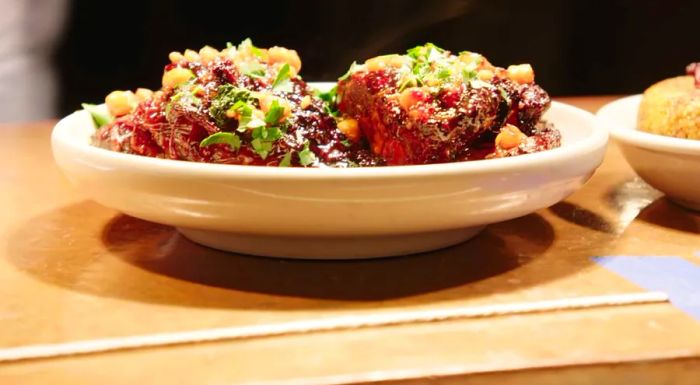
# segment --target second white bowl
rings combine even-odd
[[[641,95],[635,95],[611,102],[600,109],[597,114],[601,126],[608,129],[619,145],[623,154],[630,165],[639,176],[650,185],[666,194],[668,198],[683,206],[696,210],[700,210],[700,146],[700,140],[677,138],[644,132],[637,129],[637,119]]]

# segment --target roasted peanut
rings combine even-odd
[[[195,76],[193,72],[186,68],[176,67],[164,73],[162,80],[162,86],[167,87],[173,88],[187,81]]]
[[[184,53],[184,55],[185,59],[191,62],[196,62],[200,61],[200,57],[198,53],[195,51],[190,49],[186,49]]]
[[[413,87],[407,88],[399,95],[399,105],[405,110],[409,110],[413,106],[419,102],[426,100],[428,95],[425,90],[419,87]]]
[[[302,63],[296,51],[281,47],[273,46],[268,51],[268,63],[286,63],[290,65],[295,70],[294,74],[298,73],[301,68]]]
[[[499,134],[496,136],[495,143],[496,147],[501,149],[508,150],[514,148],[518,146],[527,139],[527,136],[523,133],[515,126],[510,124],[506,124],[501,130]]]
[[[494,76],[494,72],[488,69],[482,69],[477,72],[477,78],[483,81],[487,81],[491,80]]]
[[[286,119],[291,113],[291,106],[288,101],[274,96],[270,94],[264,94],[259,98],[260,108],[266,115],[270,108],[272,103],[276,100],[280,106],[284,108],[283,114],[280,120]]]
[[[380,70],[386,68],[399,68],[409,63],[410,62],[410,58],[400,55],[392,54],[388,55],[379,56],[366,60],[365,64],[368,71],[373,71]]]
[[[530,64],[521,64],[519,65],[510,65],[507,69],[507,74],[508,78],[516,82],[521,84],[532,83],[534,82],[534,72]]]
[[[173,51],[168,55],[169,59],[172,63],[177,63],[183,60],[184,60],[184,56],[179,52],[177,51]]]
[[[483,56],[477,53],[466,51],[460,53],[458,57],[459,61],[460,61],[466,64],[471,64],[473,63],[478,65],[479,64],[484,60]]]
[[[105,103],[110,113],[114,116],[121,116],[125,115],[129,113],[135,108],[138,103],[137,99],[133,92],[129,91],[122,91],[118,90],[112,92],[106,96]]]
[[[145,88],[138,88],[135,93],[135,95],[139,102],[150,100],[153,96],[153,91],[149,89]]]
[[[307,95],[301,100],[300,105],[301,109],[305,109],[312,104],[311,96]]]
[[[352,141],[358,141],[360,137],[360,132],[358,122],[357,120],[351,118],[347,118],[338,122],[337,126],[340,131]]]
[[[219,51],[209,46],[205,46],[200,49],[199,54],[201,61],[205,64],[211,62],[219,55]]]

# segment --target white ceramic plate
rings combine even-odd
[[[545,116],[562,132],[562,148],[510,158],[430,165],[340,169],[328,168],[281,168],[210,164],[159,159],[113,152],[90,145],[90,137],[95,130],[89,113],[78,111],[61,120],[53,130],[52,143],[56,162],[69,178],[95,201],[135,217],[177,227],[183,235],[194,241],[214,248],[254,255],[317,259],[362,258],[401,255],[433,250],[462,242],[476,235],[485,225],[522,216],[560,201],[583,185],[602,161],[607,141],[607,130],[596,127],[594,115],[577,108],[555,102]]]
[[[611,135],[616,139],[627,161],[639,176],[651,186],[663,192],[672,200],[691,209],[700,210],[700,179],[700,140],[686,139],[664,136],[645,132],[637,130],[637,118],[641,95],[635,95],[614,101],[606,105],[598,111],[597,116],[601,126],[610,130]]]

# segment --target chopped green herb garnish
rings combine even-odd
[[[265,121],[268,125],[275,124],[280,121],[284,114],[284,107],[281,106],[277,99],[274,99],[270,105],[269,109],[265,116]]]
[[[337,86],[333,86],[329,91],[323,92],[316,90],[315,95],[321,99],[324,103],[324,111],[332,116],[336,117],[340,115],[337,107],[338,101]]]
[[[211,135],[204,139],[200,143],[200,147],[205,147],[214,144],[228,144],[232,149],[237,150],[241,147],[241,141],[238,135],[234,133],[226,132],[218,132]]]
[[[429,63],[425,62],[415,62],[412,71],[412,78],[413,86],[421,86],[425,84],[425,79],[427,75],[428,75],[430,71],[430,67]]]
[[[260,49],[254,46],[252,46],[251,49],[252,53],[260,58],[265,58],[265,56],[264,52]]]
[[[278,140],[284,135],[280,128],[275,126],[269,127],[265,126],[265,122],[261,121],[262,125],[255,126],[252,130],[251,135],[252,139],[251,144],[255,152],[263,159],[267,157],[272,148],[273,143]]]
[[[194,78],[177,86],[177,91],[169,100],[165,107],[165,111],[166,119],[171,120],[171,112],[174,106],[181,111],[192,111],[196,110],[201,106],[202,102],[200,98],[196,95],[204,89],[198,84],[197,85]]]
[[[310,147],[310,143],[307,139],[304,144],[304,148],[298,153],[300,164],[303,166],[307,166],[312,164],[316,161],[316,157],[314,153],[310,150],[309,145]]]
[[[253,128],[251,135],[254,139],[259,139],[265,141],[275,141],[281,138],[283,134],[279,127],[274,126],[272,127],[268,127],[264,126],[257,126]]]
[[[438,79],[442,80],[446,80],[449,79],[452,73],[451,69],[447,67],[444,67],[439,70],[438,71],[436,75]]]
[[[405,75],[399,87],[402,90],[409,87],[428,85],[445,82],[452,78],[453,74],[451,66],[453,64],[447,55],[445,50],[430,43],[410,49],[406,53],[413,61],[410,75]]]
[[[473,70],[466,70],[466,69],[462,71],[462,77],[463,75],[464,82],[470,82],[476,79],[477,77],[477,71]]]
[[[421,46],[417,46],[407,51],[408,56],[416,60],[425,61],[433,61],[444,54],[445,50],[437,46],[432,43],[427,43]]]
[[[505,89],[501,87],[497,87],[501,95],[504,100],[505,101],[510,104],[512,102],[508,93]]]
[[[240,131],[242,125],[244,129],[253,129],[265,126],[265,122],[263,120],[256,118],[249,118],[249,119],[239,122],[239,126],[238,130]]]
[[[272,88],[275,89],[279,88],[287,84],[288,84],[290,77],[290,68],[289,64],[285,63],[280,69],[272,85]]]
[[[399,92],[401,92],[405,89],[410,87],[414,87],[418,85],[417,77],[412,74],[408,74],[404,76],[399,85]]]
[[[436,60],[440,58],[444,54],[444,50],[438,47],[437,47],[430,43],[427,44],[431,47],[429,47],[427,61],[431,62]]]
[[[340,77],[339,76],[338,81],[342,81],[345,80],[354,73],[357,66],[357,64],[354,60],[353,62],[346,73]]]
[[[479,79],[474,79],[469,82],[470,87],[473,88],[477,89],[480,88],[493,87],[493,85],[487,82],[483,81]]]
[[[252,129],[251,135],[253,138],[260,139],[265,139],[267,135],[267,131],[265,130],[264,129],[264,125],[260,126],[257,126]]]
[[[266,141],[264,141],[260,139],[254,139],[250,142],[254,150],[263,160],[267,158],[268,155],[272,148],[272,142]]]
[[[84,103],[80,105],[91,115],[94,122],[98,128],[110,123],[115,119],[111,115],[106,109],[102,109],[96,105]]]
[[[239,68],[241,69],[242,73],[250,77],[255,77],[259,78],[265,76],[265,66],[260,63],[256,62],[244,62],[239,64]]]
[[[315,95],[324,101],[329,102],[334,102],[337,95],[337,86],[333,86],[331,89],[325,92],[319,91],[321,90],[316,90]]]
[[[291,150],[286,153],[285,154],[282,159],[279,163],[278,167],[290,167],[291,163],[291,159],[293,151]]]
[[[243,50],[250,49],[251,53],[256,56],[260,58],[265,58],[266,56],[264,52],[259,48],[254,45],[253,44],[251,38],[247,38],[241,42],[238,47],[238,50]]]
[[[466,51],[460,51],[457,56],[470,55],[474,56],[477,55],[479,56],[474,60],[475,67],[476,66],[481,65],[483,62],[485,58],[482,56],[474,52]]]
[[[274,126],[272,127],[268,127],[267,130],[267,139],[270,140],[274,141],[278,140],[282,137],[283,133],[281,129],[278,127]]]
[[[209,114],[215,121],[218,127],[223,128],[230,118],[226,115],[229,110],[238,110],[240,115],[250,117],[252,114],[252,108],[248,103],[251,99],[250,91],[236,87],[230,84],[223,84],[217,90],[217,94],[212,100],[209,110]],[[242,124],[239,119],[239,126]]]
[[[242,114],[249,115],[251,115],[253,109],[249,103],[248,100],[244,99],[240,99],[235,101],[235,103],[226,111],[237,111]]]
[[[347,139],[343,139],[345,140],[341,140],[341,143],[346,147],[351,147],[352,145],[352,143]]]
[[[417,46],[408,50],[407,51],[407,55],[413,59],[417,59],[423,57],[425,48],[424,46]]]

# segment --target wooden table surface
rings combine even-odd
[[[179,236],[175,229],[129,217],[94,203],[67,182],[52,161],[49,139],[52,122],[0,127],[0,348],[232,326],[273,325],[288,321],[320,319],[350,314],[360,316],[410,310],[451,309],[597,295],[645,292],[640,287],[595,263],[591,257],[613,255],[652,255],[677,256],[698,263],[700,217],[669,202],[634,176],[615,145],[610,146],[605,162],[586,186],[561,203],[525,217],[489,226],[470,242],[440,251],[405,257],[366,261],[332,262],[280,260],[229,254],[201,247]],[[14,362],[0,363],[0,384],[176,383],[186,384],[274,383],[281,384],[360,383],[370,382],[511,383],[700,383],[700,323],[667,302],[502,316],[238,340]],[[592,111],[614,98],[591,97],[559,99]]]

